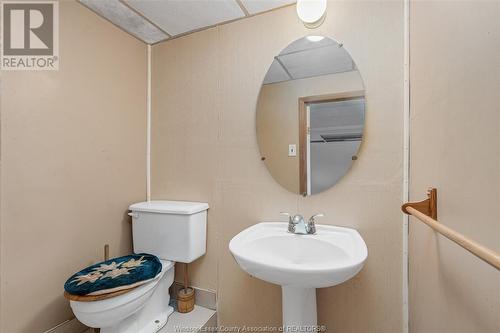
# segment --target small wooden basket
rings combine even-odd
[[[177,308],[178,312],[182,313],[186,313],[190,312],[194,309],[195,297],[194,289],[189,287],[187,288],[183,288],[178,291],[177,296]]]

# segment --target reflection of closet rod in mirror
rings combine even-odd
[[[320,135],[320,136],[322,140],[312,140],[309,142],[314,143],[326,143],[333,142],[354,141],[361,141],[363,135],[359,135],[355,134],[357,135]]]
[[[359,91],[354,91],[321,95],[313,96],[301,97],[298,99],[299,109],[299,190],[302,195],[307,195],[307,145],[308,128],[307,115],[307,104],[318,103],[337,102],[351,100],[362,98],[365,94],[363,90],[357,90]],[[316,141],[317,142],[330,142],[323,137],[323,141]],[[339,141],[354,141],[352,140],[336,140]],[[315,144],[315,140],[310,142]]]

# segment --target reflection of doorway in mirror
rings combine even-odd
[[[361,143],[364,119],[364,91],[359,91],[346,93],[304,97],[299,99],[299,143],[300,159],[299,164],[300,194],[305,195],[310,195],[321,192],[331,187],[340,180],[352,163],[353,156],[358,150]]]

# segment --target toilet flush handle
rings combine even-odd
[[[135,212],[130,212],[129,211],[128,216],[132,216],[131,217],[136,219],[139,218],[139,214]]]

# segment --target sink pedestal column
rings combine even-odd
[[[316,292],[316,288],[306,288],[287,286],[282,286],[282,302],[283,320],[284,332],[300,332],[302,331],[294,330],[293,327],[302,326],[317,326],[317,315]],[[287,329],[287,327],[291,327],[293,329]],[[308,329],[306,332],[311,332]]]

